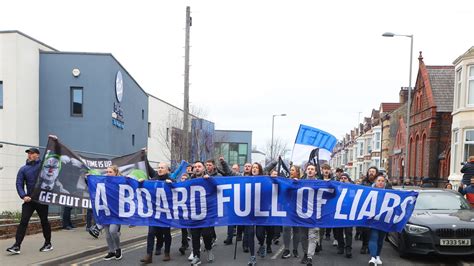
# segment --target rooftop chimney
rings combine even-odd
[[[401,87],[399,94],[399,102],[402,104],[406,103],[408,100],[408,87]]]

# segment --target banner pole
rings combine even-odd
[[[236,226],[236,230],[237,234],[234,248],[234,260],[236,260],[237,243],[238,241],[237,242],[238,230],[238,226]],[[244,235],[244,232],[243,233]],[[243,242],[243,239],[242,240]]]

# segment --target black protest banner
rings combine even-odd
[[[117,165],[122,175],[131,177],[138,180],[148,179],[148,162],[145,151],[143,150],[127,155],[110,159],[104,158],[92,158],[79,155],[74,152],[55,138],[50,137],[43,156],[42,163],[33,194],[32,199],[44,204],[86,208],[91,208],[90,199],[87,184],[87,177],[89,174],[98,175],[105,175],[106,168],[113,165]]]

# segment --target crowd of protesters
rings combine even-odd
[[[223,242],[227,246],[234,245],[234,240],[241,243],[242,252],[249,254],[248,266],[254,266],[257,262],[257,257],[264,258],[269,254],[273,253],[272,246],[278,244],[282,235],[284,248],[280,259],[300,258],[301,264],[309,266],[314,264],[314,255],[322,250],[322,239],[329,240],[332,232],[334,239],[333,245],[337,247],[337,253],[343,255],[347,258],[352,258],[352,241],[355,228],[351,227],[341,228],[312,228],[289,226],[273,226],[248,225],[244,226],[227,226],[227,235]],[[276,169],[277,162],[273,162],[264,167],[258,163],[245,163],[240,172],[240,165],[234,164],[231,168],[222,156],[217,160],[197,161],[186,169],[186,173],[178,178],[179,182],[197,178],[218,178],[222,176],[257,176],[268,175],[275,177],[280,175]],[[192,265],[200,265],[204,254],[208,263],[216,260],[213,251],[217,239],[214,227],[182,229],[181,245],[178,252],[184,256],[189,249],[189,255],[188,259]],[[302,179],[320,179],[326,181],[334,180],[346,183],[354,183],[349,174],[338,168],[333,175],[331,168],[328,164],[323,164],[319,170],[317,165],[309,163],[305,166],[304,171],[299,167],[293,164],[290,168],[288,177],[296,181]],[[366,228],[357,228],[358,235],[357,239],[363,242],[360,254],[370,254],[370,263],[381,264],[380,252],[384,243],[379,241],[385,237],[385,232]],[[153,259],[154,240],[157,239],[156,250],[155,254],[161,254],[162,245],[165,241],[165,254],[163,261],[170,260],[169,245],[166,241],[171,241],[170,228],[157,230],[150,226],[147,241],[147,248],[145,257],[140,262],[144,264],[152,263]],[[376,167],[370,167],[359,185],[390,189],[391,185],[379,171]],[[158,171],[159,180],[169,180],[169,171],[163,172],[164,165],[160,164]],[[298,250],[300,244],[303,252],[300,256]]]
[[[300,244],[303,252],[300,263],[309,266],[313,265],[314,255],[322,250],[322,239],[329,240],[332,232],[334,239],[333,245],[337,247],[337,254],[343,255],[347,258],[352,258],[352,252],[353,232],[355,231],[354,239],[362,241],[362,247],[359,254],[370,254],[369,265],[378,265],[382,264],[380,256],[386,233],[377,229],[347,227],[343,228],[313,228],[290,226],[273,226],[248,225],[244,226],[228,226],[224,245],[232,245],[235,237],[235,242],[242,242],[242,251],[249,254],[248,266],[254,266],[257,262],[257,256],[264,259],[268,254],[273,253],[272,246],[279,243],[280,235],[283,239],[283,251],[280,259],[299,258],[298,248]],[[25,151],[28,155],[26,165],[19,170],[17,180],[17,189],[19,196],[23,199],[22,216],[16,235],[16,240],[13,246],[6,250],[11,253],[19,254],[21,246],[30,217],[34,211],[38,212],[42,224],[45,243],[39,250],[43,252],[54,250],[51,241],[51,229],[47,218],[48,206],[31,200],[31,196],[40,168],[39,149],[31,148]],[[273,162],[264,167],[258,163],[245,163],[240,172],[240,165],[234,164],[231,168],[222,156],[217,160],[197,161],[186,168],[186,173],[173,180],[170,176],[170,166],[165,163],[160,163],[149,179],[150,181],[179,182],[197,178],[218,178],[222,176],[257,176],[268,175],[273,177],[282,176],[276,169],[277,162]],[[320,167],[312,163],[307,163],[303,169],[295,165],[291,165],[287,178],[297,181],[301,179],[332,181],[332,180],[384,189],[391,189],[392,185],[376,167],[370,167],[365,175],[354,183],[349,174],[338,168],[334,174],[328,164],[324,164]],[[181,255],[185,255],[188,249],[190,253],[188,258],[192,265],[200,265],[204,253],[208,262],[213,262],[215,258],[213,251],[217,238],[214,227],[201,228],[181,229],[182,236],[179,251]],[[150,226],[148,232],[146,251],[144,258],[139,261],[143,264],[152,263],[154,250],[156,255],[161,255],[161,250],[164,246],[163,262],[171,260],[170,251],[172,239],[171,234],[171,228]],[[97,238],[104,227],[108,249],[104,260],[120,260],[122,256],[120,245],[120,225],[90,225],[92,220],[88,219],[87,228],[90,234]],[[462,169],[465,176],[459,191],[467,197],[470,203],[474,206],[474,185],[474,156]],[[107,168],[106,176],[117,176],[121,175],[116,165]],[[67,218],[64,226],[67,230],[73,225]],[[405,179],[402,185],[409,186],[413,185],[410,179]],[[423,185],[429,186],[429,180],[423,180]],[[254,245],[257,238],[258,250]]]

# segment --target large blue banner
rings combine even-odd
[[[267,176],[245,177],[222,177],[205,179],[200,178],[178,183],[167,183],[159,181],[147,181],[141,182],[125,177],[88,176],[89,188],[94,213],[99,224],[122,224],[186,228],[233,225],[272,225],[314,227],[341,227],[358,226],[374,228],[385,231],[401,231],[411,215],[417,198],[417,192],[412,192],[378,189],[333,181],[307,180],[295,180],[283,178],[272,178]]]

